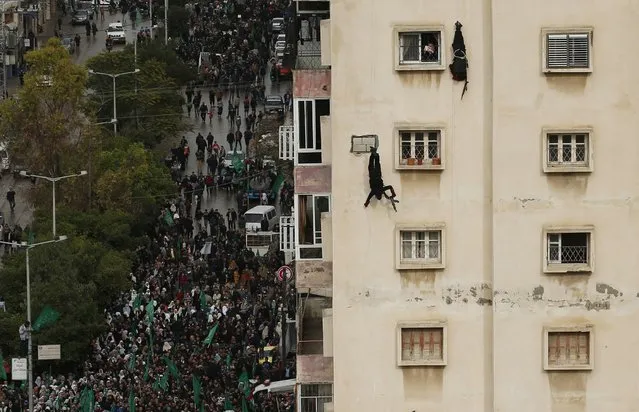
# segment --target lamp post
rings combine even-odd
[[[164,0],[164,19],[165,17],[164,24],[164,29],[165,45],[168,45],[168,12],[169,2],[168,0]]]
[[[112,120],[114,128],[114,135],[117,135],[117,111],[116,88],[116,79],[121,76],[126,75],[132,74],[136,74],[140,72],[140,69],[136,69],[133,71],[114,74],[98,72],[90,69],[88,74],[99,75],[104,76],[112,78],[113,84],[113,118]]]
[[[30,329],[28,335],[27,361],[28,371],[28,398],[29,412],[34,412],[33,395],[33,379],[32,338],[31,323],[32,319],[31,312],[30,274],[29,257],[29,251],[33,248],[47,244],[56,243],[67,240],[67,236],[62,235],[51,240],[32,244],[26,242],[16,243],[0,241],[1,244],[20,247],[25,249],[26,253],[26,289],[27,311],[27,321],[29,324]]]
[[[56,182],[69,178],[74,177],[84,176],[88,174],[84,169],[78,173],[64,176],[56,177],[52,177],[44,176],[40,175],[30,174],[25,171],[20,171],[21,176],[39,179],[43,179],[48,181],[52,183],[52,202],[53,224],[53,236],[56,237]]]

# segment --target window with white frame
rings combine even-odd
[[[398,342],[399,346],[398,363],[399,366],[422,366],[426,365],[437,366],[442,366],[446,364],[446,330],[444,322],[429,322],[422,324],[400,324],[398,330]]]
[[[545,144],[546,148],[545,169],[546,172],[559,171],[559,172],[567,170],[578,172],[579,171],[591,171],[590,153],[591,149],[590,134],[588,131],[569,131],[563,132],[559,131],[545,132]]]
[[[572,30],[566,31],[544,30],[545,60],[544,70],[549,72],[556,71],[573,71],[582,72],[591,70],[591,36],[592,32],[588,29],[574,31]]]
[[[326,195],[298,195],[297,200],[297,212],[295,217],[297,224],[298,247],[299,251],[298,256],[299,259],[322,259],[322,241],[321,214],[330,211],[330,197]]]
[[[396,239],[397,243],[396,256],[396,269],[401,270],[409,269],[416,270],[440,269],[444,268],[445,255],[444,246],[444,231],[443,224],[436,224],[425,226],[410,226],[400,225],[396,230]]]
[[[545,331],[545,345],[544,368],[547,370],[589,370],[593,368],[592,350],[593,352],[592,331],[592,327],[578,327],[574,328],[547,328]]]
[[[441,130],[399,130],[399,164],[400,168],[409,167],[430,166],[441,166]]]
[[[394,27],[396,50],[395,70],[440,70],[444,69],[444,53],[445,49],[443,35],[443,26],[407,26],[403,25]]]
[[[300,408],[301,412],[325,412],[325,404],[333,401],[333,385],[329,383],[323,383],[319,384],[300,384]]]
[[[330,115],[330,103],[329,99],[296,99],[296,103],[294,106],[294,114],[295,133],[297,137],[297,142],[296,152],[298,164],[314,164],[322,162],[321,117]]]
[[[555,230],[546,233],[546,251],[545,268],[547,272],[567,272],[592,271],[592,230],[571,230],[567,231]]]

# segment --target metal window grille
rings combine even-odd
[[[561,34],[548,34],[546,38],[547,49],[546,52],[546,65],[548,69],[559,69],[586,68],[590,68],[590,37],[588,33],[565,33]]]
[[[300,406],[301,412],[324,412],[324,405],[333,401],[333,384],[302,384],[300,387]]]
[[[560,165],[564,164],[585,166],[588,162],[588,144],[589,134],[549,134],[547,137],[548,165]]]
[[[432,260],[439,261],[441,254],[441,231],[401,231],[401,260],[407,261],[414,260]]]
[[[433,158],[440,158],[441,146],[441,132],[436,130],[425,130],[423,131],[400,131],[400,164],[404,165],[408,164],[408,159],[416,159],[431,162]]]
[[[547,263],[552,264],[589,264],[589,255],[590,237],[589,233],[574,233],[568,234],[556,233],[547,235]]]
[[[548,332],[548,364],[552,366],[575,366],[588,365],[590,362],[590,332],[569,332]]]
[[[401,359],[404,361],[439,361],[443,360],[443,328],[402,328],[401,333],[401,348],[402,346]]]
[[[441,33],[437,31],[431,32],[408,32],[399,34],[399,55],[400,64],[438,63],[441,63],[441,53],[440,49],[441,41]]]

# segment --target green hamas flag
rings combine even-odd
[[[208,310],[206,296],[206,294],[202,291],[201,290],[199,298],[200,302],[200,306],[202,311],[207,312]]]
[[[229,400],[228,398],[225,398],[224,406],[224,410],[227,411],[232,410],[230,411],[234,410],[234,408],[232,404]]]
[[[244,169],[244,163],[238,154],[233,154],[232,161],[232,165],[235,171],[239,173],[240,172]]]
[[[42,311],[34,323],[32,329],[37,332],[38,331],[55,323],[60,317],[60,313],[56,311],[49,306],[46,306]]]
[[[240,374],[238,381],[239,381],[239,385],[238,386],[243,390],[245,397],[246,397],[250,396],[251,392],[251,391],[248,372],[246,370],[242,370],[244,371]]]
[[[216,324],[215,326],[211,328],[206,338],[203,343],[206,345],[211,345],[212,342],[215,334],[217,331],[219,324]]]
[[[136,412],[136,408],[135,395],[132,389],[129,396],[129,408],[128,412]]]
[[[200,379],[195,375],[192,375],[192,381],[194,397],[194,400],[196,408],[199,408],[201,403],[201,393],[202,387]]]
[[[174,222],[173,218],[170,211],[166,211],[168,212],[164,215],[164,220],[167,225],[169,226],[173,226]]]
[[[7,379],[6,370],[5,372],[4,365],[4,360],[1,354],[0,355],[0,381],[6,381]]]
[[[232,360],[230,352],[227,354],[226,361],[225,359],[226,366],[230,366],[232,362]]]
[[[241,407],[242,412],[249,412],[249,411],[246,400],[245,398],[242,398],[242,402]]]
[[[82,392],[80,398],[80,408],[81,412],[94,412],[95,401],[94,394],[93,390],[89,389],[85,387]]]
[[[169,359],[168,357],[164,356],[163,359],[165,363],[167,366],[167,370],[175,379],[180,380],[181,378],[177,367],[174,362]]]
[[[146,307],[147,319],[149,324],[152,324],[154,319],[154,307],[152,299],[147,305]]]
[[[130,358],[130,360],[128,366],[129,371],[133,371],[135,367],[136,361],[136,355],[137,354],[133,353]]]

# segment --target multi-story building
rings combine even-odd
[[[386,1],[330,0],[330,14],[320,18],[320,65],[305,68],[311,54],[298,43],[294,88],[294,125],[281,134],[294,136],[295,183],[296,279],[299,296],[297,368],[301,411],[362,411],[567,412],[636,411],[639,407],[634,327],[639,321],[639,278],[634,267],[639,219],[635,214],[639,184],[637,95],[633,69],[639,57],[629,42],[639,30],[632,23],[639,13],[633,2],[567,1],[550,8],[519,0]],[[393,186],[400,202],[395,213],[388,199],[375,199],[364,209],[369,189],[369,147],[377,147],[385,184]],[[452,80],[449,65],[455,55],[452,46],[457,21],[461,22],[468,61],[468,90],[462,97],[463,83]]]

